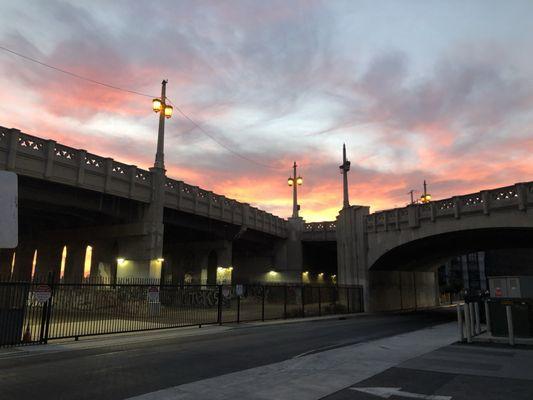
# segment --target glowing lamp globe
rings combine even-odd
[[[168,105],[166,105],[164,111],[165,116],[167,119],[171,117],[173,112],[173,107]]]
[[[160,99],[156,98],[152,100],[152,104],[154,112],[160,112],[162,109],[162,102]]]

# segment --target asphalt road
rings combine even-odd
[[[122,399],[173,386],[285,360],[294,357],[408,332],[452,320],[455,313],[440,311],[398,315],[370,315],[351,318],[258,326],[242,325],[234,329],[207,335],[172,338],[125,344],[114,344],[104,347],[44,354],[34,354],[23,357],[0,358],[0,396],[1,400],[22,399]]]

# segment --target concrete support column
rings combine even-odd
[[[233,262],[232,258],[233,254],[233,243],[228,240],[225,240],[217,242],[218,246],[217,245],[218,264],[217,266],[225,268],[231,267],[233,266]]]
[[[363,286],[364,307],[367,312],[369,309],[369,282],[367,260],[367,242],[366,221],[369,214],[369,207],[365,206],[351,206],[341,210],[337,219],[337,238],[338,270],[338,283],[342,285],[351,285],[355,284]]]
[[[0,249],[0,280],[10,279],[11,275],[11,271],[14,251],[14,249]]]
[[[287,224],[288,235],[285,246],[286,248],[286,269],[282,272],[286,277],[286,281],[292,283],[300,283],[302,279],[302,273],[304,268],[303,263],[302,235],[304,230],[304,220],[300,217],[292,217],[288,219],[288,226]],[[283,253],[277,255],[278,260],[283,260]],[[281,246],[278,251],[283,251],[283,246]]]
[[[55,242],[46,242],[38,245],[37,250],[36,275],[36,279],[43,281],[47,279],[50,273],[53,274],[54,281],[59,282],[63,248],[65,246],[61,243]]]
[[[83,279],[84,266],[86,249],[87,245],[85,243],[77,241],[79,242],[73,242],[67,243],[67,254],[65,264],[65,272],[64,281],[68,283],[81,283]]]
[[[107,241],[99,241],[91,243],[92,248],[91,269],[90,276],[91,280],[96,280],[101,279],[105,281],[112,281],[116,278],[117,262],[117,254],[116,245]]]
[[[153,236],[149,234],[142,236],[135,236],[120,238],[118,240],[118,247],[117,258],[125,260],[117,265],[117,279],[127,278],[160,279],[162,267],[162,247],[154,253],[155,245]]]
[[[31,279],[32,266],[35,249],[35,246],[31,243],[25,242],[21,242],[15,250],[15,266],[13,275],[15,280],[19,280],[28,281]]]

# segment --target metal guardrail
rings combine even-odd
[[[315,316],[344,313],[363,312],[362,288],[358,286],[262,285],[175,285],[162,283],[152,280],[140,284],[138,279],[135,283],[87,283],[81,284],[22,282],[0,282],[0,346],[8,346],[41,343],[46,343],[50,340],[64,338],[77,338],[85,336],[130,332],[192,326]]]

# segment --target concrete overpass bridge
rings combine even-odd
[[[417,305],[430,305],[434,300],[436,284],[435,272],[437,267],[452,257],[483,250],[533,247],[533,181],[444,199],[424,204],[414,204],[406,207],[369,213],[369,206],[349,206],[341,210],[337,220],[306,224],[302,237],[305,243],[336,243],[339,283],[360,284],[365,287],[367,307],[373,309],[384,309],[397,308],[402,303],[407,308]]]
[[[29,277],[36,248],[38,253],[37,272],[42,274],[58,270],[64,245],[68,246],[67,267],[64,275],[76,280],[82,277],[86,245],[92,248],[92,274],[101,273],[105,276],[157,278],[161,275],[172,275],[174,279],[183,279],[185,274],[192,275],[193,282],[208,281],[214,283],[217,268],[235,268],[234,277],[246,270],[242,279],[259,279],[274,266],[286,275],[285,279],[300,277],[301,271],[289,271],[288,261],[294,262],[287,254],[288,221],[257,208],[169,177],[154,168],[146,170],[55,142],[23,133],[18,130],[0,127],[0,169],[15,171],[19,177],[20,241],[15,260],[15,275],[21,278]],[[4,252],[4,264],[12,256]],[[117,266],[117,259],[124,260]]]
[[[196,283],[237,282],[306,282],[305,271],[314,265],[336,277],[339,284],[356,284],[364,286],[366,309],[404,308],[435,304],[437,292],[435,268],[443,259],[473,251],[505,247],[530,247],[533,242],[533,182],[523,183],[432,202],[372,213],[367,206],[350,206],[347,197],[347,160],[341,167],[345,176],[344,205],[336,221],[306,223],[299,216],[286,220],[249,205],[166,176],[165,169],[154,167],[146,170],[12,129],[0,127],[0,169],[17,172],[19,179],[19,209],[20,231],[19,246],[15,249],[14,276],[23,279],[30,278],[37,249],[35,274],[60,273],[60,264],[64,261],[64,278],[78,283],[84,276],[160,278]],[[13,251],[2,250],[0,254],[0,275],[12,267]],[[87,245],[91,248],[90,265],[87,269]],[[62,253],[66,245],[66,258]]]

